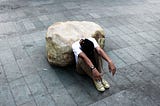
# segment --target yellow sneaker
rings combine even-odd
[[[94,83],[96,87],[97,90],[102,92],[105,91],[104,84],[103,86],[102,82],[97,80],[98,81],[94,81]]]
[[[104,88],[109,89],[110,87],[109,83],[104,79],[102,79],[102,83],[104,87]]]

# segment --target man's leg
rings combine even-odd
[[[89,66],[85,63],[83,59],[79,57],[78,60],[77,67],[76,65],[77,71],[78,73],[82,74],[86,74],[91,78],[92,78],[96,88],[97,88],[98,91],[105,91],[105,89],[102,83],[102,82],[97,80],[97,81],[93,79],[92,71],[91,70]]]
[[[80,74],[86,74],[91,78],[93,78],[92,71],[91,71],[89,66],[85,63],[83,59],[79,57],[78,60],[76,67],[76,71]],[[110,87],[107,81],[102,78],[102,82],[100,81],[101,82],[93,80],[96,87],[98,91],[104,91],[105,89],[103,88],[109,88]],[[101,74],[102,66],[102,58],[97,54],[99,53],[95,52],[96,61],[98,62],[98,70]]]
[[[85,63],[83,59],[79,57],[78,60],[76,67],[76,71],[80,74],[86,74],[90,77],[92,78],[92,71],[91,71],[89,66]],[[101,65],[102,61],[101,58],[95,50],[95,54],[94,52],[96,59],[96,60],[98,64],[98,69],[97,69],[101,74],[101,69],[102,69]]]
[[[98,54],[96,51],[95,54],[96,60],[98,64],[98,69],[100,73],[101,73],[103,69],[101,68],[103,68],[102,65],[102,59]],[[107,89],[111,86],[109,84],[102,76],[102,81],[101,81],[104,87]]]
[[[90,77],[92,78],[92,73],[89,66],[85,63],[83,59],[79,57],[78,60],[76,67],[76,71],[80,74],[86,74]]]

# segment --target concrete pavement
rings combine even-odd
[[[160,106],[160,10],[160,0],[27,0],[0,0],[0,106]],[[68,20],[92,21],[102,26],[106,33],[106,40],[104,49],[111,58],[117,67],[117,72],[115,76],[111,76],[108,70],[107,63],[104,63],[104,69],[106,73],[104,77],[110,83],[111,88],[103,93],[98,92],[95,88],[90,78],[83,76],[77,74],[73,66],[62,68],[49,65],[46,59],[45,48],[45,36],[48,26],[58,21],[66,21]]]

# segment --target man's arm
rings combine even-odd
[[[104,51],[101,47],[96,47],[96,49],[99,55],[101,55],[105,61],[106,60],[108,63],[109,69],[112,73],[112,75],[114,75],[116,71],[116,68],[112,61],[109,57]]]
[[[94,66],[90,59],[88,58],[84,52],[81,52],[78,56],[83,59],[86,64],[91,68],[93,66]],[[101,73],[99,73],[99,72],[95,67],[93,70],[89,70],[92,71],[93,79],[96,80],[101,80]]]
[[[92,67],[93,65],[93,64],[89,58],[88,58],[84,52],[81,52],[78,56],[82,58],[89,67]]]

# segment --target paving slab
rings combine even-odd
[[[151,106],[155,106],[159,105],[159,103],[155,103],[155,102],[151,97],[151,96],[156,95],[156,91],[154,92],[153,90],[153,95],[150,95],[146,96],[143,90],[141,90],[140,86],[139,88],[135,88],[137,89],[133,88],[129,89],[120,91],[120,92],[113,95],[109,97],[103,99],[93,104],[89,105],[90,106],[98,106],[96,105],[105,106],[112,106],[110,105],[117,106],[145,106],[145,105],[149,106],[153,105]],[[145,86],[143,85],[144,88],[147,88],[145,84]]]
[[[26,84],[24,79],[22,78],[15,80],[9,83],[11,91],[12,91],[16,104],[19,105],[23,104],[32,100],[33,100],[33,98],[31,92],[28,87],[27,84]]]
[[[15,102],[9,87],[7,83],[6,83],[0,86],[0,102],[1,106],[16,106]]]

